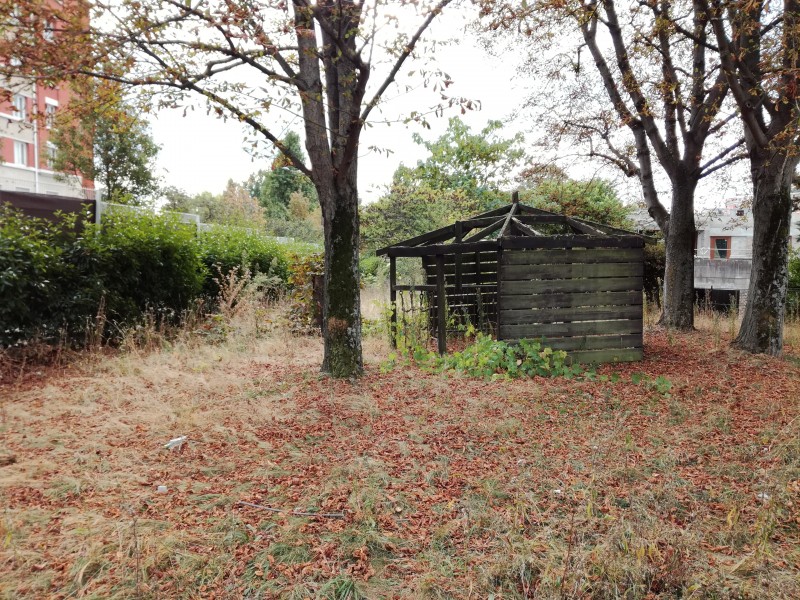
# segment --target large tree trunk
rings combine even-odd
[[[681,330],[692,330],[694,322],[694,251],[696,232],[694,214],[694,194],[697,181],[691,178],[675,178],[672,183],[672,203],[666,242],[666,261],[663,300],[663,310],[659,324],[669,328]]]
[[[359,228],[358,213],[358,197],[354,172],[351,179],[338,185],[333,181],[331,186],[318,189],[323,209],[325,244],[325,258],[323,320],[324,356],[322,371],[338,378],[347,378],[360,375],[363,370],[361,338],[360,292],[360,279],[358,245]]]
[[[788,283],[788,245],[792,204],[790,192],[791,181],[799,157],[789,157],[784,154],[770,155],[765,151],[752,151],[751,156],[751,169],[754,191],[753,209],[754,227],[751,276],[743,321],[738,335],[734,343],[738,348],[751,352],[778,355],[782,352],[785,301]]]

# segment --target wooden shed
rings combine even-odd
[[[396,332],[398,293],[415,292],[426,295],[430,332],[436,336],[440,353],[447,352],[448,315],[457,314],[502,340],[543,339],[549,347],[566,350],[573,361],[598,363],[641,360],[643,352],[643,238],[631,232],[530,207],[518,202],[505,206],[378,250],[376,254],[388,256],[390,261],[390,296],[393,328]],[[421,257],[426,279],[424,285],[398,285],[396,262],[401,257]]]

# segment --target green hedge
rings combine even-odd
[[[56,223],[27,217],[8,207],[0,207],[0,348],[20,345],[34,339],[47,342],[65,341],[74,346],[82,346],[101,307],[107,321],[103,334],[107,340],[114,341],[128,327],[140,321],[146,311],[153,312],[162,320],[176,322],[200,295],[207,295],[211,307],[218,294],[218,276],[244,264],[253,275],[266,274],[279,286],[285,286],[289,275],[288,252],[274,241],[255,232],[220,227],[198,234],[194,226],[184,224],[172,216],[148,213],[114,212],[105,215],[101,226],[89,224],[82,230],[75,226],[75,217],[62,216]]]
[[[209,275],[205,280],[203,286],[203,294],[209,298],[215,298],[219,293],[219,275],[228,273],[235,268],[245,267],[253,274],[261,274],[276,278],[285,285],[289,276],[289,261],[286,249],[274,240],[254,231],[239,228],[222,226],[214,226],[198,235],[201,258]]]
[[[101,227],[92,228],[97,234],[87,237],[87,247],[93,260],[86,262],[83,270],[91,279],[102,283],[108,317],[116,323],[130,325],[140,318],[145,311],[154,311],[162,317],[175,322],[200,293],[208,272],[201,259],[195,227],[181,222],[174,216],[149,213],[133,213],[125,211],[105,214]]]
[[[61,329],[75,330],[83,325],[82,308],[92,304],[90,289],[82,290],[76,270],[75,258],[80,256],[80,237],[74,228],[74,218],[55,223],[26,217],[8,207],[0,206],[0,347],[24,343],[37,333],[48,339],[57,338]]]

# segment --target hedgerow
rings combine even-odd
[[[269,291],[275,293],[286,288],[290,272],[289,252],[273,240],[257,232],[220,226],[203,233],[171,216],[144,212],[108,212],[100,225],[79,221],[73,216],[62,215],[54,221],[30,218],[8,206],[0,208],[0,347],[22,346],[33,340],[49,343],[65,343],[74,347],[82,346],[92,337],[114,342],[148,313],[163,323],[176,323],[198,298],[205,297],[205,306],[212,310],[218,298],[220,281],[233,269],[264,276]]]

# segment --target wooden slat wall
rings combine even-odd
[[[484,252],[461,254],[459,263],[454,254],[444,255],[445,291],[449,314],[454,315],[465,315],[476,328],[478,327],[487,333],[493,331],[493,326],[497,321],[497,251]],[[426,274],[426,284],[436,284],[436,257],[423,257],[422,261]],[[461,275],[461,290],[459,295],[456,284],[456,272],[459,268]],[[435,331],[435,314],[431,313],[431,330]],[[435,298],[431,304],[435,305]]]
[[[642,300],[643,250],[638,248],[506,250],[503,254],[500,275],[501,306],[498,338],[508,340],[544,338],[549,346],[567,351],[572,360],[578,362],[611,362],[641,360],[643,352],[642,333],[643,329]]]

